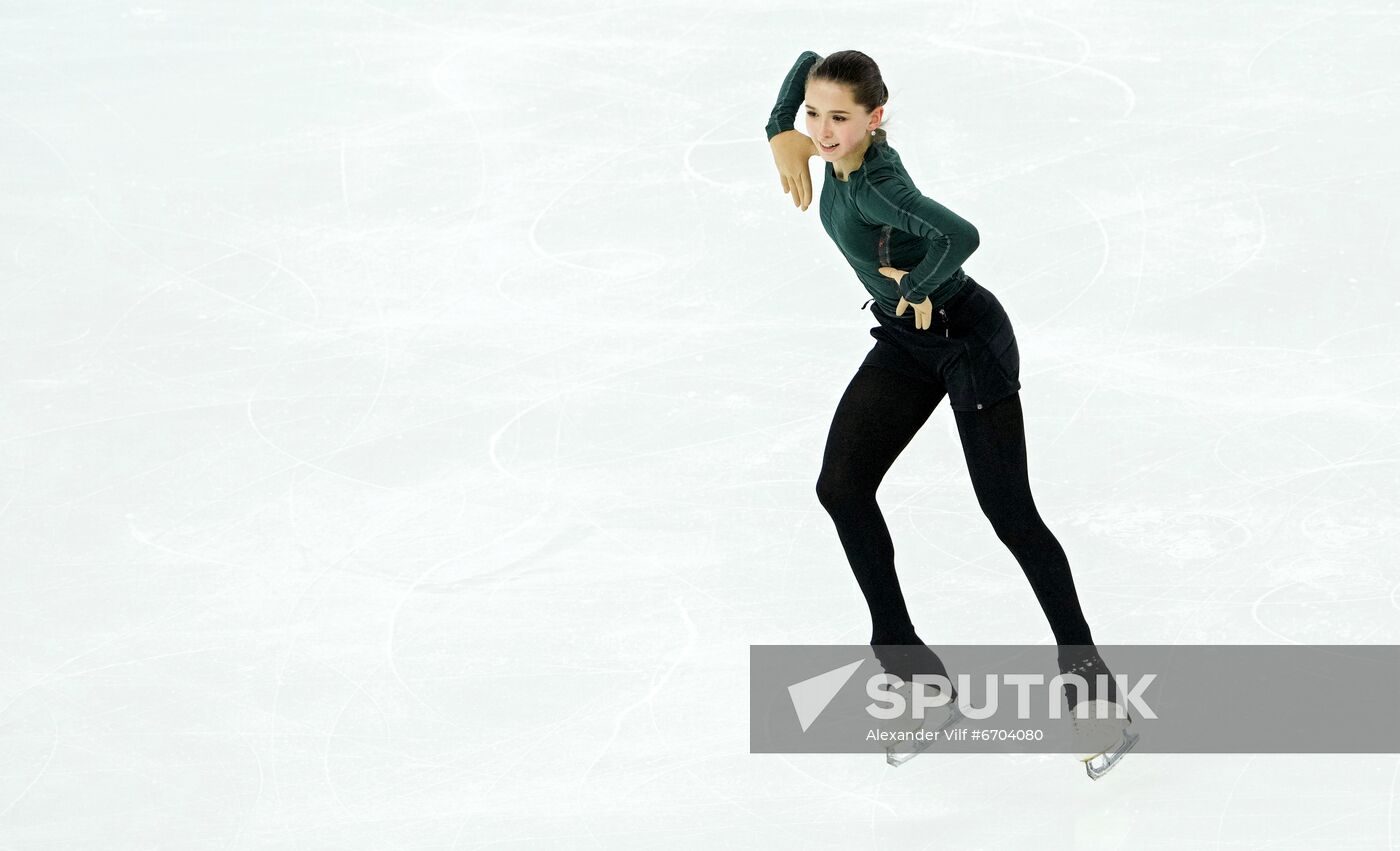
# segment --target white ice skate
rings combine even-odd
[[[1100,699],[1081,701],[1075,708],[1072,718],[1074,730],[1074,742],[1077,758],[1083,762],[1089,777],[1095,781],[1111,770],[1138,741],[1139,735],[1128,729],[1132,719],[1116,702]]]
[[[928,748],[942,737],[942,733],[962,721],[964,717],[953,700],[942,706],[925,707],[922,719],[905,716],[901,720],[909,731],[930,730],[930,736],[920,740],[894,742],[886,746],[886,761],[891,766],[900,766]],[[906,699],[906,706],[912,705],[910,697],[910,683],[903,683],[896,691],[902,693]]]

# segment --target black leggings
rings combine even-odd
[[[861,366],[843,394],[831,424],[817,487],[818,499],[834,521],[841,542],[871,612],[872,645],[920,645],[896,576],[893,542],[876,500],[876,490],[890,467],[946,393],[934,383],[918,382],[881,367]],[[1051,628],[1064,660],[1068,645],[1093,645],[1091,634],[1081,609],[1065,553],[1038,513],[1029,488],[1023,414],[1018,392],[980,410],[953,412],[977,500],[999,539],[1007,546],[1028,579]]]

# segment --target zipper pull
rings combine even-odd
[[[949,338],[949,329],[947,315],[945,309],[941,308],[939,310],[940,314],[943,318],[945,326],[945,338]]]

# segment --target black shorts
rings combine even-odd
[[[889,316],[873,300],[870,307],[879,324],[869,330],[877,342],[861,364],[890,369],[914,380],[933,385],[947,392],[950,406],[955,411],[977,411],[1017,392],[1021,387],[1019,379],[1019,352],[1011,321],[996,297],[968,276],[966,285],[941,307],[934,307],[931,327],[920,330],[915,327],[913,307],[907,307],[902,317]]]

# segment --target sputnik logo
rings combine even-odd
[[[862,660],[857,661],[788,686],[788,691],[803,732],[807,730],[861,665]]]

